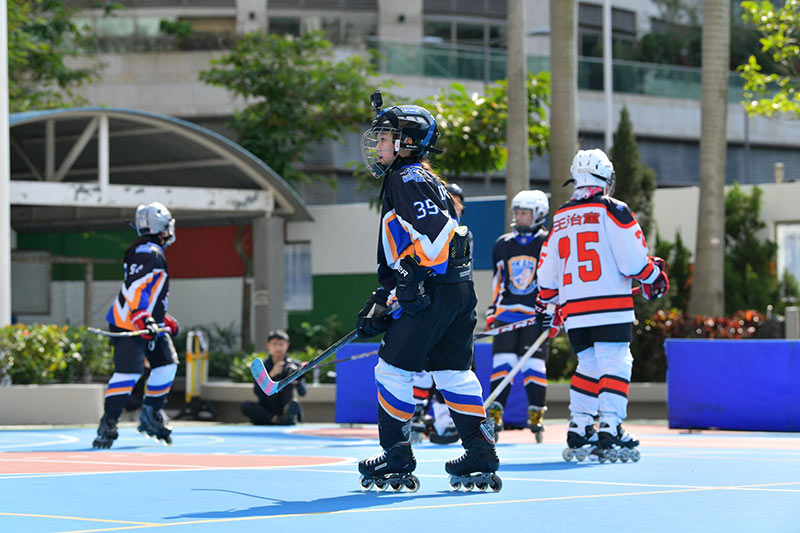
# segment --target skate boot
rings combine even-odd
[[[529,427],[534,434],[537,443],[541,443],[543,439],[544,426],[542,422],[543,420],[543,416],[547,409],[547,407],[543,407],[529,406],[528,412],[529,416]]]
[[[106,413],[101,418],[97,432],[97,436],[94,440],[92,446],[96,449],[107,449],[111,447],[113,443],[118,437],[117,420]]]
[[[360,483],[363,490],[371,490],[374,485],[380,492],[390,487],[395,491],[399,491],[404,488],[411,492],[415,492],[419,489],[420,483],[418,478],[412,474],[416,466],[416,462],[409,442],[400,442],[379,454],[359,462],[359,471],[362,475],[360,479]]]
[[[598,459],[598,435],[593,425],[587,425],[584,429],[583,434],[581,434],[578,425],[574,422],[570,422],[567,437],[567,447],[562,451],[562,456],[565,461],[570,461],[574,458],[579,462],[585,460],[588,456],[592,459]]]
[[[502,404],[497,401],[493,401],[489,406],[486,411],[489,418],[494,420],[494,433],[496,439],[499,433],[499,432],[503,430],[503,418],[504,408]]]
[[[162,441],[167,445],[171,445],[172,441],[171,436],[172,427],[166,423],[164,411],[145,404],[142,408],[140,416],[140,423],[137,429],[140,433],[145,433],[149,437],[153,437],[157,440]]]
[[[465,447],[465,453],[458,458],[445,462],[445,470],[450,476],[449,484],[452,490],[458,490],[463,487],[464,491],[470,491],[474,488],[484,492],[488,488],[495,492],[502,490],[502,482],[496,472],[499,467],[499,460],[493,443],[483,437],[477,437],[469,447]],[[492,419],[487,419],[481,426],[489,424],[487,428],[481,427],[482,433],[492,432]]]
[[[606,422],[600,424],[598,447],[601,453],[599,459],[601,463],[607,460],[614,463],[618,459],[622,462],[632,461],[633,462],[638,462],[641,456],[638,448],[639,440],[625,430],[621,424],[617,425],[616,431],[609,431],[610,427]]]

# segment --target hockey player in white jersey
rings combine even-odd
[[[644,234],[629,206],[612,197],[615,179],[613,165],[601,149],[580,150],[574,158],[570,171],[575,189],[570,200],[555,212],[550,233],[542,248],[537,275],[540,304],[555,303],[560,306],[571,346],[578,359],[578,365],[571,382],[570,399],[570,420],[564,459],[569,461],[573,456],[582,461],[590,448],[602,460],[639,460],[638,441],[620,425],[627,415],[628,391],[633,359],[630,349],[634,316],[631,280],[638,280],[645,299],[659,298],[670,289],[662,258],[649,257]],[[599,431],[595,432],[593,418],[599,416]]]

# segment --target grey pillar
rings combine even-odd
[[[236,28],[237,34],[241,35],[255,31],[265,31],[267,27],[267,12],[268,0],[236,0]]]
[[[284,302],[284,220],[279,217],[268,217],[257,218],[253,222],[253,298],[254,320],[254,344],[257,351],[265,349],[268,332],[273,329],[284,329],[288,325]]]

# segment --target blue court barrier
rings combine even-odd
[[[337,364],[336,411],[335,419],[337,423],[377,423],[377,392],[374,376],[374,368],[377,363],[377,356],[349,361]],[[522,375],[518,374],[515,378],[504,415],[504,423],[515,426],[524,426],[527,422],[527,401],[524,390]],[[481,383],[484,399],[490,394],[489,382],[492,368],[491,343],[475,343],[476,372]],[[379,347],[377,343],[360,343],[347,345],[335,354],[339,359],[375,350]]]
[[[667,397],[669,413],[669,427],[674,428],[712,428],[736,430],[784,431],[800,431],[800,410],[797,406],[800,393],[800,342],[792,340],[738,340],[668,339],[665,343],[667,362]]]

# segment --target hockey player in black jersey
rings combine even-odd
[[[512,231],[498,237],[493,249],[493,294],[492,303],[487,311],[487,330],[536,316],[536,289],[535,274],[541,248],[547,236],[544,226],[549,210],[549,204],[546,194],[537,190],[526,190],[518,193],[512,200]],[[535,433],[537,442],[542,442],[542,418],[546,408],[546,362],[549,351],[549,342],[545,342],[527,362],[521,372],[528,401],[528,426]],[[543,329],[537,324],[499,335],[493,339],[493,369],[491,377],[492,391],[499,385],[541,333]],[[497,431],[503,428],[502,416],[510,391],[508,385],[488,408],[488,412],[495,422]]]
[[[175,221],[168,209],[156,201],[146,205],[141,205],[136,209],[135,228],[138,236],[126,251],[124,258],[124,279],[120,290],[106,316],[111,331],[117,332],[146,330],[147,333],[137,336],[112,338],[114,349],[114,372],[109,382],[105,397],[104,415],[101,419],[97,436],[93,443],[93,448],[110,448],[118,436],[117,421],[135,384],[143,372],[145,357],[152,367],[147,381],[138,430],[167,444],[171,444],[171,428],[167,423],[163,409],[177,370],[178,357],[170,336],[177,335],[179,326],[176,320],[167,313],[169,278],[164,249],[175,242]]]
[[[357,324],[360,337],[369,338],[385,332],[375,372],[378,394],[378,428],[383,453],[359,462],[362,488],[372,487],[417,490],[419,482],[413,474],[416,464],[411,448],[410,423],[415,407],[412,380],[415,373],[429,369],[448,406],[465,450],[462,456],[446,463],[445,469],[451,476],[451,486],[500,489],[502,483],[495,473],[499,465],[494,445],[493,423],[486,419],[480,383],[471,370],[477,299],[472,281],[467,229],[458,225],[453,202],[442,181],[431,169],[425,156],[434,149],[439,134],[435,119],[426,109],[411,104],[380,110],[379,92],[372,99],[378,115],[363,136],[361,148],[365,164],[375,177],[383,180],[380,196],[382,205],[378,242],[378,279],[380,286],[368,300],[359,314]],[[383,314],[396,300],[400,308],[388,316]]]

